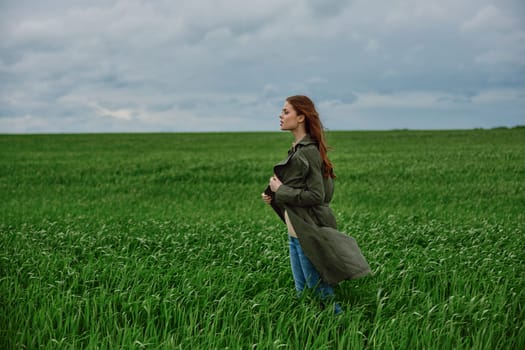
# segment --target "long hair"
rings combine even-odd
[[[309,97],[302,95],[295,95],[287,98],[286,101],[292,105],[298,115],[305,115],[305,128],[307,133],[317,142],[324,167],[324,177],[328,178],[329,177],[334,178],[336,177],[334,173],[333,166],[327,155],[328,149],[325,139],[323,127],[314,103]]]

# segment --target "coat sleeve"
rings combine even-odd
[[[280,186],[275,195],[274,199],[277,204],[286,204],[303,207],[323,204],[325,195],[324,190],[323,178],[320,154],[316,147],[306,147],[300,151],[303,158],[307,165],[305,169],[306,174],[305,179],[305,188],[293,188],[284,184]]]

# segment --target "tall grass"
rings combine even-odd
[[[288,259],[285,228],[260,198],[275,163],[284,157],[292,139],[283,133],[32,135],[22,136],[0,136],[0,244],[1,345],[7,349],[250,349],[516,349],[525,347],[524,281],[525,241],[525,129],[450,131],[334,132],[327,134],[337,175],[336,194],[332,205],[341,230],[355,236],[374,270],[373,276],[340,284],[335,291],[346,312],[340,318],[320,309],[313,298],[296,299]]]

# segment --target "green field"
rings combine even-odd
[[[337,176],[333,208],[341,230],[356,237],[375,275],[341,284],[335,290],[346,313],[338,317],[320,309],[314,299],[296,300],[288,258],[286,228],[259,197],[272,173],[272,166],[284,157],[293,138],[287,133],[0,135],[0,270],[0,349],[467,349],[524,349],[525,343],[525,128],[455,131],[332,132],[327,135]]]

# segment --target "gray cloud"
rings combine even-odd
[[[315,17],[319,15],[324,16],[335,16],[341,13],[346,6],[348,6],[351,1],[347,0],[307,0],[306,2],[311,9],[312,15]]]
[[[277,130],[275,118],[285,97],[297,93],[310,94],[319,105],[330,129],[362,128],[375,129],[410,127],[470,127],[525,124],[525,5],[520,1],[503,0],[497,3],[476,0],[410,1],[319,1],[315,0],[250,2],[231,0],[216,2],[207,0],[145,2],[136,0],[92,1],[53,0],[45,3],[35,1],[1,2],[0,8],[0,132],[169,131],[247,130]],[[391,116],[416,114],[404,121]],[[449,115],[448,119],[435,120],[437,115]]]

